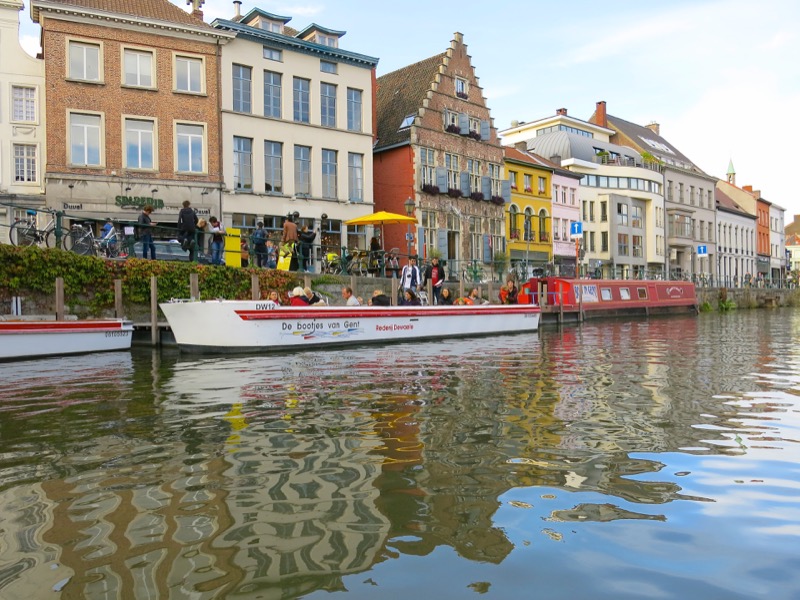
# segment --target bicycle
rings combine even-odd
[[[485,276],[482,265],[480,265],[475,259],[462,270],[462,280],[466,283],[485,283]]]
[[[12,245],[17,246],[29,246],[36,245],[51,248],[56,246],[56,241],[57,237],[61,238],[62,244],[69,232],[64,227],[60,228],[60,235],[56,236],[56,226],[55,211],[46,209],[42,211],[50,214],[51,218],[49,222],[43,229],[38,229],[36,221],[37,211],[29,208],[26,212],[27,218],[15,221],[11,226],[9,232],[9,238]]]
[[[95,237],[93,231],[91,223],[83,225],[79,224],[74,224],[72,229],[64,239],[64,243],[65,249],[78,255],[101,256],[107,258],[117,258],[120,254],[120,237],[115,227],[109,234],[101,238]]]

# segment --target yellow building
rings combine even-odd
[[[523,277],[549,272],[553,257],[552,228],[552,171],[542,166],[528,153],[512,147],[504,147],[504,164],[511,188],[511,200],[506,213],[506,231],[507,245],[513,270]]]

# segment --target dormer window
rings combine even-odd
[[[456,96],[463,99],[468,99],[468,85],[467,80],[457,77],[455,79],[455,86]]]
[[[338,38],[334,36],[318,33],[316,36],[316,43],[326,46],[335,48],[338,47]]]
[[[283,34],[283,23],[281,22],[264,19],[261,19],[260,24],[261,29],[275,33]]]
[[[402,122],[399,128],[401,130],[410,127],[413,123],[415,118],[415,114],[410,114],[405,117]]]

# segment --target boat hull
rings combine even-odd
[[[13,320],[15,321],[0,321],[0,360],[9,360],[110,351],[126,350],[131,348],[133,332],[133,323],[121,320],[36,321]]]
[[[178,346],[182,351],[194,353],[239,352],[265,352],[309,348],[473,336],[530,332],[538,330],[540,309],[534,305],[487,306],[365,307],[280,307],[269,302],[247,301],[194,301],[165,303],[160,306],[169,323]]]

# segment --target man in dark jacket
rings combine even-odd
[[[299,263],[300,271],[310,271],[310,260],[311,252],[316,235],[316,231],[310,230],[307,226],[303,226],[301,231],[299,234]]]
[[[439,304],[444,282],[446,278],[446,271],[444,267],[439,264],[439,258],[434,257],[424,273],[424,280],[427,284],[429,280],[432,284],[433,293],[437,305]]]
[[[185,200],[182,205],[184,207],[179,211],[177,227],[179,234],[179,239],[183,250],[189,250],[190,257],[190,261],[194,261],[196,248],[195,235],[197,228],[198,218],[189,200]]]

